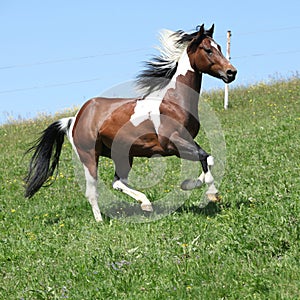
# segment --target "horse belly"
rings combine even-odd
[[[158,155],[156,154],[163,155],[164,151],[158,140],[157,135],[156,133],[148,133],[143,135],[142,135],[135,139],[130,148],[130,155],[132,156],[151,157],[154,155]]]
[[[132,156],[152,157],[155,154],[161,154],[163,150],[158,140],[158,139],[153,122],[150,120],[146,120],[136,126],[131,123],[129,115],[125,120],[124,115],[119,118],[113,118],[107,123],[103,127],[100,133],[101,139],[105,145],[115,151],[126,153]]]

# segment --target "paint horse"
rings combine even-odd
[[[71,143],[81,162],[85,171],[86,187],[86,196],[91,205],[96,221],[103,221],[98,204],[97,179],[98,160],[100,156],[111,158],[115,165],[115,173],[112,185],[114,189],[122,191],[141,203],[141,209],[145,211],[152,211],[151,203],[145,194],[135,190],[128,185],[128,175],[131,169],[134,157],[170,156],[174,155],[180,158],[195,161],[200,161],[203,171],[197,179],[185,180],[180,187],[185,190],[196,188],[204,183],[208,185],[207,195],[210,200],[217,200],[218,194],[211,171],[214,158],[204,151],[194,140],[200,128],[198,113],[198,105],[203,73],[222,79],[225,83],[230,83],[235,79],[237,71],[233,66],[223,55],[220,47],[213,39],[214,25],[207,31],[202,24],[194,33],[163,31],[161,35],[161,41],[160,54],[147,64],[146,69],[137,76],[137,86],[146,93],[140,98],[106,98],[98,97],[91,99],[85,103],[74,117],[60,119],[44,130],[41,136],[28,151],[34,152],[30,162],[28,173],[25,179],[26,189],[25,196],[29,198],[33,196],[53,174],[58,165],[65,134]]]

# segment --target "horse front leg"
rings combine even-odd
[[[218,191],[214,183],[214,179],[211,170],[214,164],[214,158],[210,155],[204,150],[194,141],[189,141],[181,137],[180,137],[178,133],[174,133],[170,138],[170,140],[175,146],[178,152],[177,156],[178,156],[184,159],[195,161],[200,161],[203,170],[200,176],[196,180],[188,179],[182,182],[181,189],[186,190],[190,190],[201,187],[204,183],[208,185],[208,189],[206,193],[209,200],[212,201],[218,201],[219,199],[218,195]]]
[[[200,185],[201,187],[202,183],[206,183],[208,185],[208,189],[206,192],[207,198],[211,201],[216,202],[220,200],[216,186],[215,188],[214,180],[213,176],[211,172],[211,168],[213,167],[214,163],[214,158],[210,155],[208,155],[205,161],[205,163],[206,167],[204,169],[203,164],[204,161],[201,161],[203,171],[196,181],[200,182],[198,184],[199,187]],[[201,149],[201,148],[199,145],[198,147]],[[206,172],[203,170],[207,170]]]

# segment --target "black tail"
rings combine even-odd
[[[31,198],[43,185],[53,174],[56,168],[58,167],[59,159],[63,143],[64,143],[64,136],[71,123],[71,117],[67,123],[64,121],[68,119],[66,119],[57,121],[51,124],[48,128],[44,130],[41,136],[34,144],[26,153],[34,151],[34,153],[30,161],[28,173],[24,180],[26,185],[25,197]]]

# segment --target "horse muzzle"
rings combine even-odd
[[[221,79],[226,83],[230,83],[235,80],[236,74],[237,74],[237,70],[233,67],[232,68],[228,68],[225,73],[220,74]]]

